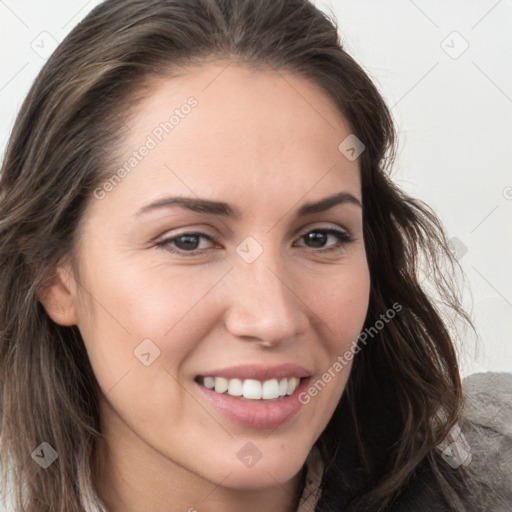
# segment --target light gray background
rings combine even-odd
[[[366,70],[374,80],[391,107],[399,131],[400,149],[394,177],[401,188],[431,205],[444,223],[450,238],[457,239],[458,254],[467,278],[465,302],[475,321],[480,337],[477,341],[469,332],[461,349],[461,362],[464,375],[483,370],[512,371],[512,274],[510,267],[512,248],[510,232],[512,215],[512,138],[512,74],[509,69],[512,58],[512,0],[451,1],[389,0],[316,0],[315,4],[336,17],[346,49]],[[99,1],[73,0],[0,0],[0,150],[2,154],[19,107],[30,86],[51,50]]]

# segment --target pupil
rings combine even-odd
[[[322,247],[325,242],[326,233],[314,232],[312,232],[307,235],[309,241],[312,242],[314,247]]]
[[[198,237],[195,235],[183,235],[176,239],[176,242],[180,249],[196,249],[198,244]]]

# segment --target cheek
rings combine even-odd
[[[369,303],[370,281],[366,260],[362,259],[351,265],[347,265],[341,268],[328,279],[316,283],[316,287],[311,284],[308,289],[308,303],[316,320],[315,330],[319,334],[322,344],[317,351],[321,360],[320,371],[310,382],[308,387],[298,398],[307,410],[309,406],[312,412],[311,425],[315,424],[315,420],[320,420],[314,435],[319,436],[332,415],[345,389],[356,353],[358,337],[364,325]]]
[[[356,340],[364,324],[369,304],[370,282],[368,269],[365,263],[358,265],[348,266],[331,278],[308,286],[308,304],[315,314],[311,316],[317,319],[317,330],[323,333],[323,338],[331,358],[343,352],[352,342]]]
[[[216,311],[209,300],[209,293],[226,273],[226,268],[217,268],[202,272],[192,266],[172,267],[138,265],[131,262],[123,266],[119,261],[115,264],[104,257],[96,261],[102,261],[101,270],[83,278],[88,292],[84,297],[84,305],[81,309],[80,331],[86,344],[93,367],[107,389],[127,371],[141,365],[135,354],[140,346],[147,346],[153,354],[157,355],[157,365],[174,366],[196,347],[197,341],[205,337],[210,326],[208,322],[214,316]]]

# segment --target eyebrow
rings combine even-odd
[[[220,215],[237,219],[241,217],[241,212],[236,208],[227,203],[204,199],[178,196],[163,198],[144,206],[137,212],[137,216],[143,214],[162,208],[166,208],[176,206],[199,213]],[[340,204],[352,204],[363,208],[360,200],[353,195],[347,192],[341,192],[336,194],[322,199],[318,201],[304,204],[297,212],[296,216],[300,217],[316,213],[323,212]]]

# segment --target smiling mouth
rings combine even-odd
[[[300,384],[301,380],[299,377],[277,378],[261,381],[254,379],[241,379],[235,378],[229,379],[222,377],[204,377],[200,376],[195,379],[200,385],[218,394],[225,394],[242,399],[263,401],[278,400],[286,396],[293,394]]]

